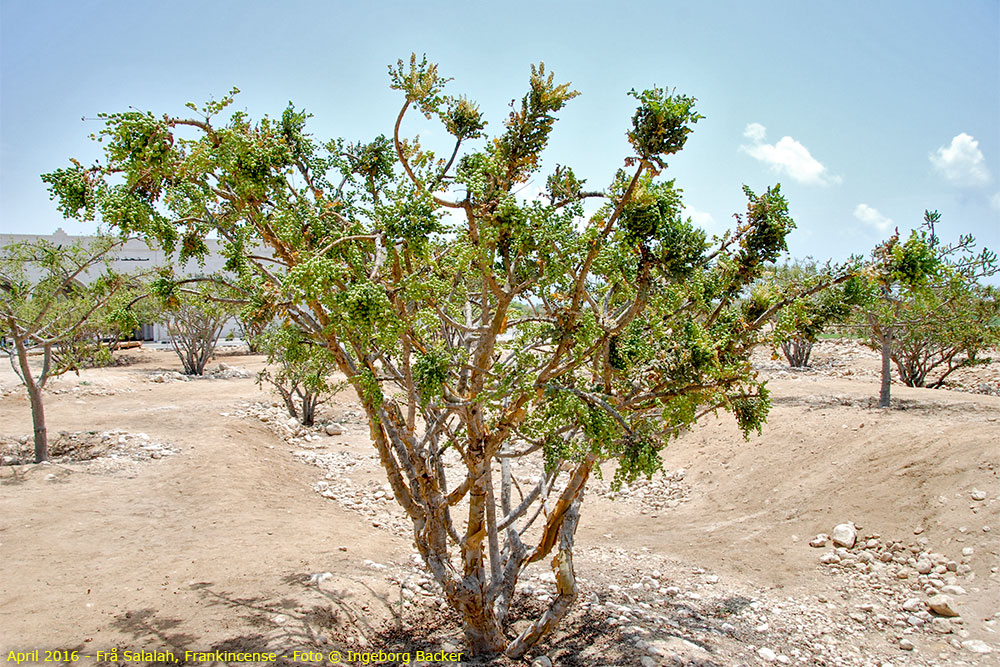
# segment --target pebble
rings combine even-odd
[[[910,651],[914,650],[915,646],[914,646],[913,642],[905,638],[899,639],[899,649],[906,651]]]
[[[816,548],[820,548],[825,547],[828,542],[830,538],[826,533],[820,533],[810,540],[808,544],[812,547]]]
[[[972,500],[977,501],[984,501],[988,495],[984,491],[977,489],[973,489],[970,494]]]
[[[535,658],[531,663],[532,667],[552,667],[552,660],[547,656],[543,655]]]
[[[760,658],[767,662],[775,662],[777,658],[777,654],[771,649],[766,647],[763,647],[758,650],[758,654]]]

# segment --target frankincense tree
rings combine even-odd
[[[627,135],[632,151],[606,188],[591,191],[571,168],[557,165],[546,178],[545,196],[525,202],[515,195],[538,172],[557,114],[577,93],[540,65],[531,69],[528,90],[491,138],[476,103],[447,94],[436,65],[415,57],[390,69],[392,85],[403,97],[393,134],[369,142],[319,141],[306,132],[307,114],[290,106],[279,117],[252,122],[244,112],[222,115],[232,97],[193,110],[192,118],[129,112],[105,116],[105,159],[93,170],[75,166],[49,176],[69,213],[102,216],[105,221],[186,254],[204,252],[204,236],[217,233],[249,308],[274,313],[329,352],[367,413],[371,439],[397,501],[412,521],[416,547],[461,621],[471,653],[522,655],[563,618],[578,593],[573,564],[574,537],[588,478],[606,461],[617,461],[616,483],[657,471],[666,443],[704,414],[727,409],[746,433],[761,428],[769,407],[768,392],[750,367],[750,350],[766,339],[764,324],[793,296],[751,286],[785,248],[785,236],[794,226],[778,186],[759,194],[745,188],[747,207],[734,230],[713,240],[682,216],[681,190],[661,175],[699,121],[692,98],[660,87],[631,93],[638,105]],[[517,635],[509,632],[519,576],[529,564],[547,560],[555,574],[556,594],[544,612]],[[400,135],[401,122],[411,110],[440,121],[454,142],[443,157]],[[583,202],[593,197],[603,202],[595,214],[584,216]]]
[[[979,280],[997,272],[996,253],[986,248],[979,249],[972,235],[961,235],[956,243],[943,244],[935,229],[942,216],[936,211],[925,211],[923,223],[904,242],[897,231],[873,250],[867,272],[870,297],[859,313],[868,346],[882,353],[879,407],[889,408],[891,399],[891,362],[896,364],[902,381],[909,386],[923,386],[930,370],[945,365],[939,384],[954,370],[977,363],[977,355],[994,345],[997,339],[997,330],[990,324],[997,305],[993,292],[980,285]]]
[[[99,236],[91,242],[68,245],[57,245],[45,241],[13,243],[0,248],[0,352],[7,356],[13,370],[27,390],[32,413],[35,462],[43,462],[50,457],[44,406],[44,388],[51,378],[79,368],[84,364],[110,358],[110,348],[101,344],[100,332],[113,332],[132,329],[136,324],[133,320],[122,321],[123,309],[113,307],[115,297],[129,287],[131,280],[110,271],[110,256],[123,241],[107,236]]]

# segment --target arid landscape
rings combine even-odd
[[[987,665],[1000,663],[1000,363],[957,374],[952,391],[893,387],[893,409],[876,409],[878,355],[848,341],[818,344],[811,369],[797,372],[762,353],[756,363],[772,389],[773,409],[762,434],[744,441],[728,416],[708,417],[674,441],[665,453],[665,472],[612,494],[609,474],[591,481],[577,540],[581,596],[569,620],[523,664],[553,665]],[[28,399],[9,368],[0,369],[0,647],[3,653],[36,649],[183,651],[274,651],[285,664],[309,662],[294,651],[338,652],[349,665],[349,652],[462,651],[456,620],[439,611],[438,592],[416,558],[409,530],[384,483],[363,418],[349,390],[322,407],[316,428],[300,428],[254,380],[265,359],[232,351],[220,353],[203,379],[181,376],[179,360],[170,351],[143,349],[120,352],[120,365],[62,376],[51,383],[46,401],[54,461],[31,465]],[[554,586],[546,564],[538,562],[520,589],[525,610],[547,600]],[[856,536],[853,548],[837,547],[828,537],[837,527]]]

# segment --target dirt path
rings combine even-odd
[[[325,588],[340,591],[343,605],[359,615],[386,586],[382,578],[357,570],[360,562],[406,552],[402,540],[375,530],[315,494],[310,487],[311,470],[289,457],[285,448],[264,427],[219,416],[227,405],[259,394],[251,379],[207,380],[161,384],[144,383],[144,375],[159,364],[148,363],[126,369],[85,372],[84,377],[126,374],[136,391],[49,401],[48,420],[54,431],[126,429],[178,446],[179,453],[114,475],[92,474],[59,466],[32,467],[15,483],[11,469],[4,470],[0,496],[0,551],[5,576],[0,581],[0,612],[3,650],[78,645],[98,641],[103,645],[152,643],[203,650],[219,642],[263,636],[261,619],[302,612],[329,601],[302,586],[303,575],[330,570],[339,573]],[[25,401],[16,395],[0,402],[0,422],[6,431],[27,432]]]

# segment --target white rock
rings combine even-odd
[[[332,572],[328,572],[315,573],[310,576],[310,582],[317,585],[329,579],[333,578]]]
[[[820,533],[813,538],[809,542],[809,546],[816,548],[820,548],[825,547],[829,539],[829,535],[824,533]]]
[[[909,639],[903,638],[899,640],[899,649],[906,651],[910,651],[914,650],[914,644]]]
[[[339,423],[331,422],[325,425],[325,431],[328,436],[334,436],[341,435],[345,432],[343,428]]]
[[[853,524],[849,523],[844,523],[836,526],[831,535],[834,545],[846,548],[852,548],[856,542],[857,538],[857,532]]]
[[[969,640],[961,642],[961,645],[966,649],[974,653],[983,654],[992,653],[993,649],[982,640]]]
[[[984,501],[988,495],[984,491],[977,489],[973,489],[970,494],[971,498],[975,501]]]
[[[941,588],[941,593],[953,595],[964,595],[968,592],[962,587],[957,585],[946,585]]]
[[[933,568],[932,563],[928,560],[922,559],[917,561],[916,565],[916,569],[918,573],[922,574],[926,574],[930,573]]]
[[[925,608],[925,604],[920,598],[909,598],[903,603],[902,608],[905,611],[913,613],[924,610]]]
[[[547,656],[543,655],[535,658],[531,663],[532,667],[552,667],[552,662]]]
[[[760,658],[767,662],[773,662],[777,659],[777,655],[771,648],[763,647],[758,650],[758,654]]]

